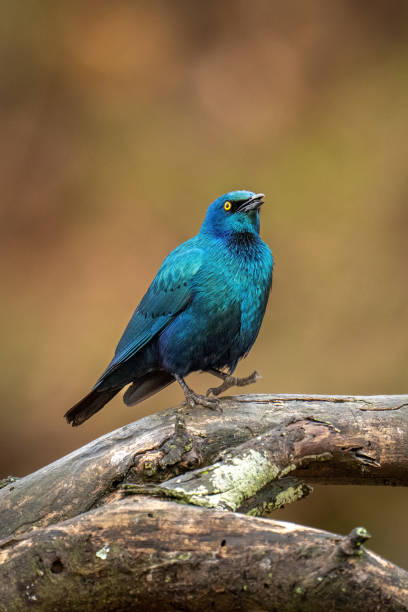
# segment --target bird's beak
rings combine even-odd
[[[249,211],[258,209],[264,203],[263,198],[265,197],[264,194],[260,193],[259,194],[255,194],[250,198],[241,204],[241,205],[238,210],[241,212],[249,212]]]

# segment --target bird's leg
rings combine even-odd
[[[240,378],[232,376],[231,373],[225,373],[219,370],[212,369],[208,371],[208,372],[222,379],[223,379],[223,383],[217,387],[209,388],[206,394],[207,398],[211,394],[216,396],[222,393],[232,387],[237,386],[245,386],[257,382],[262,376],[256,371],[246,377]]]
[[[219,400],[215,398],[213,399],[209,399],[202,395],[195,393],[186,383],[183,377],[176,374],[172,374],[180,385],[183,391],[185,396],[186,402],[192,408],[197,405],[201,405],[209,408],[214,410],[218,408]]]

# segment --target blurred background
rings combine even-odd
[[[265,377],[253,391],[356,394],[395,394],[407,392],[408,330],[407,236],[408,226],[408,3],[404,0],[321,0],[278,2],[266,0],[193,3],[187,0],[55,3],[51,0],[2,3],[0,25],[0,193],[1,339],[0,477],[26,474],[112,429],[181,401],[181,392],[175,385],[136,408],[124,407],[119,396],[80,429],[70,429],[62,418],[65,411],[89,390],[109,361],[121,332],[168,251],[197,232],[209,202],[226,190],[246,188],[268,194],[262,213],[262,234],[274,252],[276,264],[272,296],[259,340],[237,373],[244,375],[257,368]],[[374,534],[370,547],[408,569],[407,490],[363,487],[318,487],[312,496],[273,516],[345,533],[360,523]],[[214,378],[196,375],[189,380],[203,391]]]

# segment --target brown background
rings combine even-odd
[[[408,220],[407,130],[408,118],[408,3],[404,0],[347,0],[190,2],[68,2],[4,2],[0,10],[0,239],[2,348],[0,430],[0,475],[23,475],[110,430],[183,399],[175,386],[134,409],[125,408],[119,397],[81,429],[71,430],[61,415],[89,389],[104,368],[129,317],[168,251],[197,232],[208,203],[227,190],[245,187],[268,194],[262,213],[262,234],[274,251],[276,266],[273,294],[260,338],[239,373],[260,369],[264,378],[255,391],[362,394],[407,392],[408,326],[407,240]],[[318,488],[312,497],[275,515],[344,533],[360,523],[373,532],[372,548],[408,568],[407,491],[400,489]],[[208,386],[211,378],[197,375],[189,379],[199,390]]]

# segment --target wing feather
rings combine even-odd
[[[203,250],[185,243],[177,248],[165,259],[156,276],[131,318],[117,346],[114,357],[108,367],[95,385],[97,385],[122,364],[131,358],[149,342],[173,320],[188,304],[192,297],[192,282],[202,264],[203,256]]]

